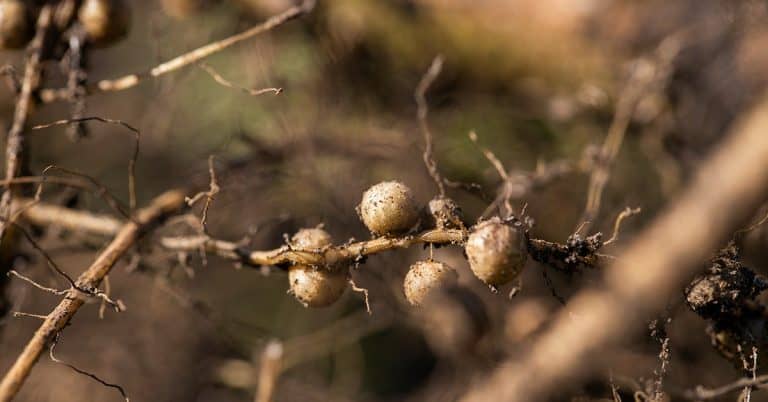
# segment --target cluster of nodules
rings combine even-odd
[[[527,258],[524,230],[499,218],[493,218],[481,222],[467,230],[461,218],[459,209],[455,202],[445,196],[439,196],[423,207],[417,202],[411,189],[401,182],[385,181],[371,187],[364,193],[357,211],[363,223],[375,237],[390,238],[406,237],[421,229],[457,230],[466,235],[463,246],[472,273],[484,283],[494,289],[512,281],[521,273]],[[349,265],[337,266],[311,266],[296,264],[289,268],[290,291],[304,306],[319,307],[330,305],[341,297],[348,284]],[[455,270],[444,263],[430,259],[412,264],[404,279],[404,294],[407,301],[414,306],[420,305],[431,295],[454,284],[458,276]],[[290,241],[290,246],[297,250],[323,253],[333,246],[330,235],[321,228],[301,229]]]
[[[76,22],[82,29],[88,42],[97,46],[108,46],[125,37],[128,32],[131,21],[131,15],[128,0],[82,0],[79,4],[76,14]],[[44,1],[19,0],[0,0],[0,49],[17,49],[26,46],[33,36],[35,29],[35,21]]]
[[[76,16],[76,24],[81,26],[89,43],[96,46],[109,46],[124,38],[128,32],[131,24],[131,17],[130,0],[81,0],[74,3],[78,5]],[[36,19],[42,6],[45,2],[41,0],[0,0],[0,49],[19,49],[27,45],[34,35]],[[186,17],[204,9],[214,1],[210,0],[162,0],[161,5],[165,13],[173,17]]]

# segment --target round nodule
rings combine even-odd
[[[80,7],[78,14],[78,20],[86,33],[87,38],[90,43],[96,46],[108,46],[118,41],[127,35],[131,21],[131,14],[130,9],[126,0],[85,0]]]
[[[323,269],[318,269],[305,265],[297,265],[290,267],[288,275],[290,287],[290,291],[294,296],[300,302],[306,307],[325,307],[330,305],[337,301],[343,294],[348,284],[347,274],[345,271],[335,272]]]
[[[459,229],[464,227],[461,209],[455,201],[449,198],[443,196],[439,196],[432,199],[428,204],[428,210],[432,225],[436,228],[441,229]]]
[[[457,276],[456,272],[445,264],[437,261],[420,261],[413,264],[406,275],[404,281],[404,293],[408,302],[414,306],[419,306],[433,291],[441,289],[456,282]]]
[[[493,218],[477,225],[472,231],[468,238],[465,249],[472,272],[482,281],[493,288],[506,284],[516,278],[524,267],[527,257],[524,245],[526,240],[522,231],[503,222],[498,218]]]
[[[407,232],[419,222],[419,208],[410,188],[398,181],[385,181],[371,187],[364,193],[358,209],[361,218],[366,227],[373,233],[377,235],[395,235]]]
[[[319,228],[303,228],[296,232],[291,239],[291,246],[303,250],[321,249],[332,244],[332,239],[329,233],[323,229],[318,227]]]
[[[33,34],[31,14],[28,6],[25,1],[17,0],[0,0],[0,49],[18,49],[24,47],[31,39]]]

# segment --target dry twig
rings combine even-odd
[[[366,307],[366,311],[370,316],[372,313],[369,297],[369,293],[368,289],[359,286],[355,283],[353,279],[350,279],[349,281],[351,289],[355,292],[357,292],[363,295],[364,301]]]
[[[613,243],[617,241],[619,237],[619,234],[623,220],[627,218],[640,213],[642,208],[634,208],[626,207],[617,217],[614,224],[613,232],[611,238],[604,242],[603,245],[606,246]]]
[[[136,188],[135,169],[140,150],[141,133],[138,129],[123,121],[119,120],[92,116],[94,117],[86,117],[61,120],[46,124],[32,127],[32,131],[62,125],[68,125],[92,121],[97,121],[102,123],[119,125],[124,127],[134,133],[135,139],[134,149],[128,164],[128,179],[129,201],[129,207],[132,212],[136,206]],[[87,178],[93,181],[88,175],[83,175]]]
[[[314,8],[315,0],[306,0],[301,4],[290,8],[245,31],[203,46],[167,61],[144,72],[131,74],[114,79],[101,80],[86,86],[87,94],[125,90],[135,86],[145,79],[158,77],[196,63],[216,53],[248,39],[271,30],[285,23],[308,13]],[[49,89],[40,91],[40,98],[42,102],[47,103],[68,98],[69,91],[65,89]]]
[[[140,236],[157,223],[184,208],[184,193],[176,190],[164,193],[153,200],[149,206],[137,212],[135,218],[122,226],[112,241],[98,256],[88,269],[79,276],[76,282],[77,289],[96,289],[100,283],[117,261],[121,257],[133,246]],[[68,294],[48,316],[27,344],[22,352],[0,382],[0,402],[7,402],[13,399],[30,373],[34,365],[46,347],[64,327],[85,302],[85,295],[73,288]]]
[[[473,142],[496,171],[502,181],[501,185],[494,200],[488,206],[481,215],[481,219],[487,218],[502,205],[506,208],[506,213],[510,215],[514,212],[511,203],[511,199],[520,199],[524,197],[533,189],[547,184],[570,173],[573,169],[572,164],[568,161],[563,160],[545,163],[540,161],[533,172],[508,172],[502,162],[491,150],[480,145],[476,133],[472,131],[468,133],[469,139]]]
[[[558,314],[550,328],[530,347],[528,355],[504,363],[482,383],[461,400],[468,402],[493,400],[532,401],[545,399],[547,395],[562,386],[562,381],[590,371],[595,362],[590,357],[598,350],[619,342],[640,326],[646,316],[662,308],[671,294],[679,291],[708,255],[732,235],[763,201],[768,189],[768,145],[763,136],[768,123],[768,99],[764,99],[740,123],[714,155],[703,164],[695,180],[681,198],[663,214],[629,246],[606,273],[605,286],[583,291],[570,300],[568,311]]]
[[[60,296],[66,294],[69,290],[59,290],[44,286],[28,277],[21,274],[14,270],[9,270],[8,273],[9,276],[13,276],[19,279],[40,290],[49,293]]]
[[[22,154],[24,147],[24,131],[26,127],[29,111],[33,103],[33,94],[38,88],[41,78],[42,63],[45,43],[53,18],[53,5],[48,4],[41,9],[37,22],[36,34],[28,48],[29,53],[20,92],[16,102],[12,125],[7,135],[5,173],[5,181],[8,182],[19,174],[22,164]],[[9,186],[0,199],[0,241],[2,240],[11,212],[12,199],[14,195],[15,189]]]
[[[443,63],[443,57],[439,55],[435,57],[427,71],[421,79],[415,91],[414,96],[417,106],[417,116],[420,129],[424,135],[425,145],[425,149],[423,155],[423,159],[429,173],[438,188],[440,197],[445,197],[445,188],[444,181],[438,170],[437,166],[433,153],[433,136],[430,130],[427,119],[428,109],[428,105],[425,96],[426,92],[439,75],[441,71]]]
[[[226,79],[210,66],[205,63],[201,63],[197,65],[218,83],[223,86],[241,91],[252,96],[256,96],[271,92],[275,95],[279,95],[283,92],[283,88],[277,88],[273,87],[267,88],[248,88],[237,85]]]
[[[103,385],[117,390],[126,402],[130,402],[126,392],[123,387],[117,384],[107,382],[96,375],[87,371],[81,369],[73,365],[59,359],[55,356],[55,347],[59,344],[61,332],[57,332],[54,337],[49,349],[49,357],[54,362],[65,366],[82,375],[89,377]]]
[[[74,231],[78,231],[106,236],[111,236],[117,233],[122,226],[123,222],[109,215],[96,214],[91,212],[71,209],[59,206],[42,203],[37,203],[23,212],[23,217],[33,223],[49,226],[54,226],[65,229]],[[17,202],[24,202],[24,200],[20,200]]]
[[[5,236],[12,214],[13,198],[18,195],[18,189],[10,184],[13,179],[20,174],[22,169],[25,137],[24,133],[27,123],[29,113],[34,101],[33,96],[39,87],[42,74],[42,62],[44,58],[46,40],[49,33],[53,18],[53,4],[47,4],[42,7],[38,16],[35,35],[27,49],[27,58],[23,77],[15,106],[12,124],[6,138],[4,182],[9,184],[0,197],[0,246],[2,246],[3,264],[8,264],[15,247],[12,236]],[[4,277],[0,276],[0,319],[6,312],[11,303],[5,300],[4,289],[6,281]]]
[[[276,383],[282,370],[282,361],[284,352],[284,348],[282,343],[278,341],[270,341],[265,347],[261,356],[260,368],[258,378],[258,386],[254,402],[270,402],[276,386]]]
[[[716,388],[707,388],[702,386],[698,386],[691,390],[684,392],[683,396],[687,399],[698,401],[718,398],[724,395],[741,390],[748,387],[750,388],[763,389],[768,385],[768,375],[761,375],[763,376],[747,377],[741,378],[735,381]]]
[[[210,179],[209,190],[204,192],[200,192],[191,198],[189,197],[185,200],[190,207],[196,204],[201,199],[205,196],[206,200],[201,215],[200,226],[202,227],[203,233],[207,233],[207,220],[209,209],[215,197],[219,193],[220,189],[218,184],[214,167],[214,155],[210,155],[208,159],[208,166]]]
[[[0,75],[5,77],[9,88],[14,94],[18,94],[21,89],[21,82],[18,77],[16,69],[13,65],[7,64],[0,67]]]
[[[77,120],[84,117],[86,106],[86,93],[85,84],[87,80],[87,73],[85,69],[85,32],[80,24],[76,24],[67,31],[67,38],[68,50],[66,55],[67,63],[66,69],[67,77],[67,88],[69,92],[70,114],[75,123],[67,127],[67,133],[72,141],[76,141],[87,136],[88,132],[86,127],[82,122]]]
[[[585,209],[579,222],[585,223],[585,229],[588,233],[593,221],[597,218],[601,205],[602,194],[610,177],[613,164],[621,148],[628,127],[638,103],[644,95],[665,83],[671,71],[671,64],[678,52],[681,45],[679,36],[672,36],[663,41],[659,46],[653,61],[639,60],[634,63],[632,71],[627,83],[621,93],[617,102],[615,113],[604,142],[598,153],[590,178]]]
[[[34,314],[16,311],[12,313],[13,317],[17,318],[22,317],[34,318],[44,320],[48,317],[44,315],[42,315]]]

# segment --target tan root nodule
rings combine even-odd
[[[344,271],[339,272],[320,269],[305,265],[297,265],[290,268],[288,274],[290,286],[290,291],[296,298],[300,302],[307,307],[325,307],[330,305],[337,301],[343,294],[348,284],[348,273]]]
[[[28,5],[24,1],[18,0],[0,0],[0,49],[18,49],[24,47],[31,39],[33,35],[33,23]]]
[[[348,284],[348,270],[346,266],[341,269],[337,266],[330,270],[328,266],[314,266],[306,264],[298,264],[290,267],[288,274],[290,292],[306,307],[325,307],[331,305],[342,296]],[[292,237],[290,247],[309,251],[332,247],[332,239],[329,233],[320,228],[305,228],[300,230]]]
[[[524,267],[527,257],[525,250],[525,235],[521,230],[501,221],[497,216],[475,226],[469,236],[465,248],[472,272],[482,281],[493,288],[506,284],[516,278]]]
[[[454,270],[442,262],[432,261],[418,261],[411,266],[404,280],[404,293],[408,302],[414,306],[420,306],[430,294],[456,282],[457,274]]]
[[[328,232],[320,228],[302,228],[291,238],[291,247],[298,249],[320,249],[332,245],[332,238]]]
[[[81,6],[78,13],[78,19],[84,30],[89,41],[96,46],[108,46],[118,41],[127,35],[131,22],[131,11],[126,0],[85,0]]]
[[[376,184],[365,191],[358,209],[361,218],[366,227],[374,234],[379,235],[391,236],[405,233],[415,227],[419,219],[419,207],[409,187],[399,181],[387,181]]]

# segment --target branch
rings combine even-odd
[[[239,90],[252,96],[256,96],[271,92],[275,95],[279,95],[283,92],[282,88],[271,87],[267,88],[248,88],[237,85],[226,79],[222,76],[212,67],[203,62],[197,65],[210,76],[215,81],[219,84],[226,87]]]
[[[731,383],[715,388],[706,388],[702,386],[698,386],[692,390],[685,391],[682,396],[687,399],[699,401],[701,400],[714,399],[732,392],[741,390],[747,387],[764,388],[768,382],[768,375],[764,375],[751,378],[741,378]]]
[[[271,402],[276,387],[276,384],[282,370],[282,363],[284,351],[283,345],[280,341],[275,340],[268,342],[261,355],[260,368],[258,378],[258,386],[256,394],[254,398],[254,402]]]
[[[456,229],[431,229],[415,235],[399,238],[380,238],[359,242],[344,244],[322,250],[297,250],[284,246],[277,249],[261,251],[246,250],[236,243],[212,238],[204,234],[191,236],[167,236],[159,240],[161,246],[169,250],[194,252],[202,249],[221,258],[251,266],[259,266],[293,264],[332,265],[345,260],[354,260],[369,255],[397,248],[405,248],[418,244],[462,244],[468,235],[467,231]],[[22,215],[29,223],[40,226],[55,226],[68,230],[107,236],[115,235],[123,223],[113,216],[100,214],[43,203],[37,203],[29,207]],[[597,254],[584,253],[563,244],[533,238],[528,240],[528,251],[534,260],[564,271],[569,271],[584,267],[593,268],[600,266],[602,261]]]
[[[107,387],[115,389],[121,394],[125,402],[130,402],[127,394],[123,387],[117,384],[108,382],[102,379],[95,374],[89,372],[79,368],[71,363],[68,363],[60,359],[55,356],[55,348],[60,340],[60,332],[57,332],[54,337],[49,350],[49,356],[52,361],[58,364],[64,365],[77,373],[88,377]]]
[[[558,160],[550,162],[539,161],[534,171],[530,172],[516,171],[507,171],[503,164],[491,150],[480,145],[476,132],[470,131],[467,136],[473,142],[496,171],[502,181],[495,198],[486,208],[481,215],[481,219],[487,218],[502,205],[505,207],[507,214],[513,214],[513,209],[510,201],[521,199],[533,190],[546,185],[572,172],[573,168],[572,163],[566,160]]]
[[[593,221],[597,216],[601,206],[602,194],[611,175],[611,170],[622,145],[627,130],[636,108],[642,97],[650,91],[666,83],[670,73],[672,61],[679,51],[681,43],[679,37],[672,36],[660,43],[653,61],[640,60],[636,61],[628,81],[618,99],[614,116],[603,144],[598,153],[591,175],[587,195],[587,202],[581,218],[584,230],[588,233]]]
[[[605,241],[604,245],[609,245],[619,240],[619,234],[623,221],[627,218],[640,213],[642,208],[634,208],[626,207],[617,217],[614,224],[613,233],[609,240]]]
[[[768,126],[768,99],[764,98],[734,129],[717,151],[703,164],[694,181],[681,197],[631,244],[606,272],[604,285],[581,291],[554,320],[551,327],[530,347],[527,355],[499,364],[498,369],[465,396],[461,401],[470,402],[493,400],[533,401],[546,399],[549,394],[564,386],[564,381],[590,372],[599,351],[628,338],[631,333],[638,330],[646,317],[662,309],[668,298],[681,290],[692,274],[699,270],[708,255],[731,236],[751,215],[764,200],[768,189],[768,143],[765,139],[765,131]]]
[[[6,138],[4,182],[9,183],[22,171],[25,136],[24,132],[27,122],[30,109],[33,104],[33,95],[38,88],[42,73],[42,63],[45,43],[52,21],[53,5],[49,4],[42,7],[37,22],[36,32],[27,49],[28,54],[22,82],[15,106],[12,124]],[[12,202],[18,191],[17,187],[9,185],[0,198],[0,261],[0,265],[10,265],[10,260],[13,256],[16,245],[13,236],[5,236],[12,213]],[[6,298],[4,289],[6,285],[5,275],[0,275],[0,318],[5,315],[11,303]],[[2,267],[0,270],[6,271],[8,267]]]
[[[73,231],[80,231],[107,236],[113,236],[119,231],[124,222],[109,215],[99,214],[42,203],[38,203],[28,208],[22,215],[28,221],[43,226],[53,225],[65,229]],[[24,203],[28,200],[19,200],[18,203]]]
[[[54,165],[49,165],[43,171],[41,175],[37,176],[27,176],[17,177],[8,181],[0,181],[0,186],[8,186],[12,184],[38,184],[38,190],[41,185],[50,183],[82,190],[89,192],[100,198],[112,209],[118,214],[126,218],[130,217],[123,206],[122,202],[113,195],[107,187],[94,178],[88,175]],[[60,171],[75,177],[48,176],[47,173],[52,170]]]
[[[143,234],[162,220],[184,208],[184,198],[185,194],[181,191],[170,191],[162,194],[153,200],[149,206],[137,212],[134,219],[122,225],[113,240],[98,256],[88,269],[78,277],[76,284],[79,289],[96,289],[114,265]],[[48,316],[27,344],[22,352],[13,365],[0,382],[0,402],[8,402],[17,394],[38,359],[48,345],[54,340],[56,336],[69,322],[78,310],[85,302],[85,296],[73,288],[68,294]]]
[[[285,23],[310,12],[314,8],[315,0],[306,0],[301,4],[290,8],[245,31],[203,46],[169,60],[144,72],[131,74],[114,79],[101,80],[86,86],[86,90],[88,94],[117,91],[128,89],[137,85],[143,80],[149,78],[156,78],[184,67],[198,62],[214,54],[241,42],[271,30]],[[40,91],[40,100],[45,103],[68,99],[69,89],[49,89]]]
[[[69,29],[66,33],[66,40],[68,47],[65,60],[67,60],[67,80],[68,100],[70,104],[70,114],[71,118],[76,120],[85,116],[86,104],[86,92],[85,85],[88,76],[85,64],[85,43],[86,35],[84,30],[81,25],[77,24]],[[72,141],[77,141],[87,136],[88,132],[85,124],[81,122],[77,122],[67,127],[67,133]]]
[[[440,230],[434,229],[414,235],[397,238],[380,238],[340,245],[322,250],[299,250],[284,246],[273,250],[257,251],[243,250],[237,243],[214,239],[206,235],[171,237],[160,238],[160,244],[165,248],[177,251],[196,251],[201,249],[229,260],[241,262],[253,266],[276,265],[289,264],[332,265],[345,260],[353,260],[372,254],[398,248],[407,248],[413,245],[422,243],[445,244],[462,244],[467,236],[466,231],[455,229]],[[41,226],[57,226],[65,229],[103,235],[115,235],[123,226],[122,221],[111,216],[42,203],[38,203],[29,207],[22,215],[28,222]]]
[[[427,118],[428,112],[428,105],[426,99],[426,92],[437,78],[442,69],[443,61],[443,57],[439,54],[433,60],[427,71],[421,79],[414,93],[414,97],[417,105],[417,116],[420,129],[423,134],[425,142],[425,149],[423,155],[423,160],[431,177],[436,184],[441,197],[445,197],[445,188],[444,181],[439,172],[437,166],[433,153],[433,136],[430,130]]]
[[[22,154],[24,146],[24,132],[33,100],[33,94],[39,86],[42,72],[42,63],[45,40],[53,19],[53,5],[46,5],[41,10],[37,22],[36,34],[28,48],[29,55],[26,63],[24,75],[20,92],[15,107],[12,125],[8,133],[6,146],[5,181],[8,182],[19,174],[22,164]],[[0,241],[7,228],[7,223],[11,213],[11,203],[15,191],[13,187],[9,187],[0,199]]]
[[[160,240],[164,248],[185,251],[193,251],[201,248],[225,258],[239,261],[252,266],[278,266],[288,264],[298,264],[318,266],[333,266],[341,262],[361,259],[366,256],[394,249],[411,247],[416,244],[461,244],[466,240],[467,232],[459,229],[435,229],[425,231],[415,235],[398,238],[379,238],[334,246],[321,250],[301,250],[292,248],[287,245],[273,250],[259,251],[243,250],[234,243],[214,239],[204,236],[180,237],[166,237]]]
[[[107,124],[119,125],[127,129],[133,133],[135,139],[134,144],[134,148],[128,163],[128,180],[129,206],[132,213],[136,206],[136,187],[135,170],[140,150],[141,136],[140,130],[121,120],[105,118],[96,116],[90,117],[82,117],[55,121],[51,123],[33,126],[31,130],[38,130],[63,125],[81,124],[90,121],[96,121]],[[98,187],[102,187],[88,175],[82,175]],[[66,173],[73,174],[72,170]],[[59,170],[65,170],[60,168],[56,167]]]
[[[195,205],[198,201],[204,197],[206,200],[202,210],[200,223],[203,233],[207,233],[207,221],[209,209],[215,197],[220,191],[221,189],[218,184],[214,166],[214,155],[210,155],[208,159],[209,174],[210,178],[209,191],[199,192],[195,196],[186,198],[187,205],[191,207]]]

